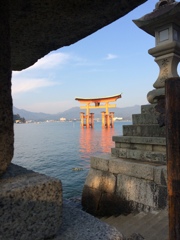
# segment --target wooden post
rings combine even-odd
[[[109,128],[110,128],[110,115],[108,114],[106,114],[106,127]]]
[[[89,112],[90,114],[89,107],[90,103],[87,103],[86,110],[86,128],[89,128],[89,121],[90,115]]]
[[[90,113],[91,122],[90,126],[92,127],[90,128],[94,128],[94,113]]]
[[[84,127],[84,113],[82,111],[80,114],[81,126],[82,127]]]
[[[180,78],[168,78],[165,83],[166,103],[166,126],[167,148],[167,163],[168,183],[168,187],[169,221],[169,240],[180,240]]]
[[[103,112],[105,111],[101,112],[102,116],[102,128],[105,128],[106,121],[105,120],[105,112]]]
[[[110,112],[111,124],[111,128],[115,127],[114,126],[114,112]]]
[[[109,107],[109,102],[106,102],[105,107],[106,105],[106,115],[109,114],[108,105]]]

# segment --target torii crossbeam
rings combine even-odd
[[[93,128],[94,126],[94,113],[90,113],[90,109],[96,109],[105,108],[106,111],[102,112],[102,127],[105,128],[114,127],[114,122],[113,120],[114,116],[114,112],[110,112],[109,114],[109,108],[115,108],[116,106],[116,104],[109,104],[109,102],[114,102],[118,99],[122,97],[121,94],[117,94],[117,95],[110,96],[98,98],[79,98],[77,97],[74,99],[80,102],[80,104],[85,104],[85,105],[79,107],[82,109],[86,109],[86,113],[85,117],[83,112],[82,111],[80,115],[81,121],[81,126],[84,127],[84,126],[88,128],[90,127]],[[90,104],[94,104],[94,106],[92,105]],[[84,121],[85,119],[85,123]]]

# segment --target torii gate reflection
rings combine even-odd
[[[80,135],[80,140],[79,138],[80,144],[80,150],[81,158],[88,162],[89,164],[89,158],[95,154],[103,153],[107,153],[111,152],[111,147],[114,147],[114,143],[112,140],[112,136],[116,135],[115,134],[115,130],[114,128],[110,128],[98,129],[98,130],[87,128],[88,129],[81,128]]]
[[[103,112],[102,113],[102,128],[113,128],[114,126],[114,119],[113,121],[114,116],[114,112],[110,112],[109,114],[109,108],[115,108],[116,106],[116,104],[109,104],[109,102],[114,102],[118,99],[122,97],[121,94],[111,96],[98,98],[76,98],[74,99],[80,102],[80,104],[86,104],[82,106],[79,107],[82,109],[86,109],[86,114],[85,116],[83,112],[80,113],[81,125],[81,127],[92,128],[94,127],[94,113],[90,113],[90,109],[97,109],[104,108],[107,110]],[[96,104],[94,106],[90,105],[92,104]],[[103,105],[101,105],[99,104],[103,103]],[[85,123],[84,121],[85,119]]]

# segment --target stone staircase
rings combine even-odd
[[[132,115],[132,125],[127,125],[123,126],[123,136],[113,136],[113,140],[115,143],[115,147],[111,149],[111,153],[114,157],[130,159],[161,164],[164,165],[166,164],[166,146],[165,131],[165,127],[160,128],[158,124],[157,119],[158,115],[155,110],[155,105],[141,105],[141,114],[136,114]]]
[[[145,240],[167,240],[168,238],[168,214],[167,210],[163,210],[159,211],[154,211],[147,213],[143,212],[137,213],[132,213],[126,216],[125,215],[106,217],[102,217],[100,220],[112,226],[113,226],[119,231],[127,238],[129,238],[133,233],[137,233],[141,235]]]
[[[165,127],[160,127],[157,120],[158,116],[154,104],[141,105],[141,114],[136,114],[132,115],[133,125],[123,125],[123,136],[113,136],[113,141],[115,142],[115,146],[111,149],[111,153],[93,156],[91,158],[91,167],[84,186],[82,197],[82,204],[85,211],[97,216],[105,216],[117,214],[125,214],[136,211],[143,212],[159,211],[167,207],[167,180],[166,157],[166,148]]]

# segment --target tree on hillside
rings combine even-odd
[[[26,122],[25,118],[21,118],[19,114],[15,114],[14,116],[13,114],[13,122],[15,123],[19,122],[17,123],[25,123]]]

